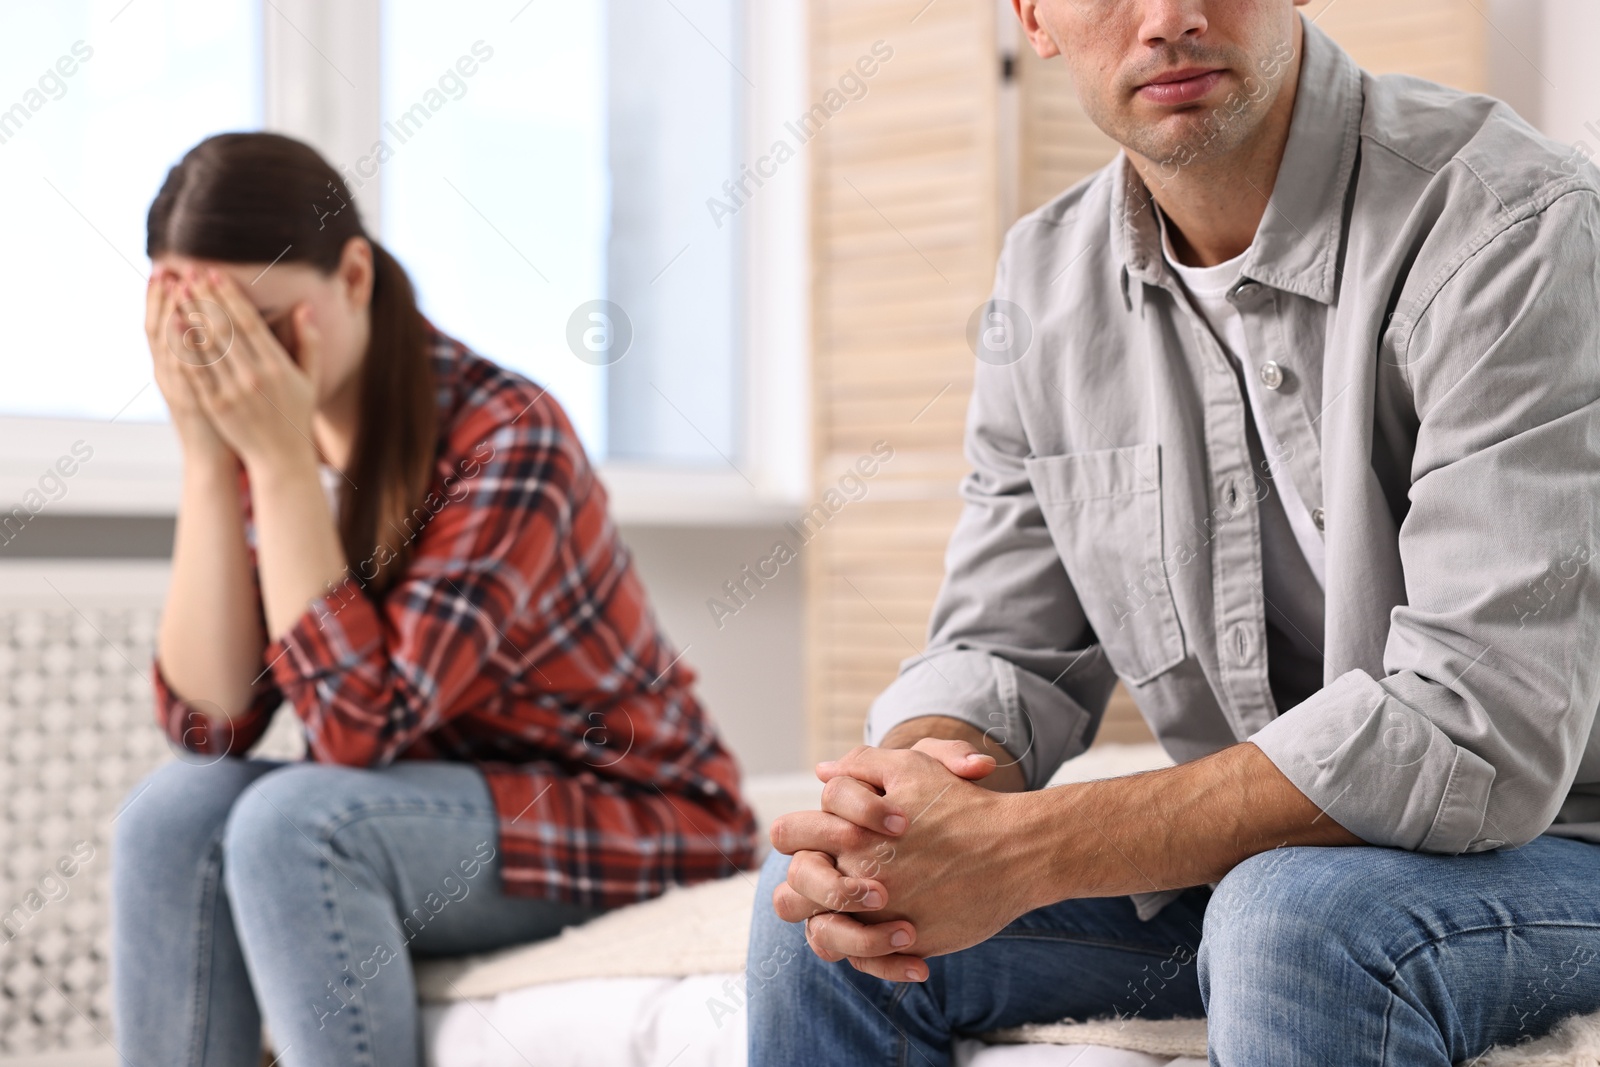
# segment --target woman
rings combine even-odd
[[[183,487],[169,592],[154,672],[158,719],[187,758],[164,767],[127,799],[115,825],[114,983],[119,1051],[135,1064],[256,1064],[263,1018],[286,1065],[418,1064],[419,1030],[409,955],[472,953],[547,936],[598,911],[657,895],[669,885],[725,876],[753,861],[754,819],[738,794],[737,767],[689,690],[693,677],[656,628],[639,581],[607,515],[605,496],[562,409],[543,389],[469,352],[423,319],[402,266],[364,232],[339,175],[307,145],[273,134],[225,134],[202,141],[170,172],[148,214],[147,340],[183,451]],[[244,758],[284,702],[301,721],[310,761],[290,764]]]

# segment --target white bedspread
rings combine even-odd
[[[663,1067],[746,1067],[747,1017],[733,994],[735,974],[681,978],[592,979],[535,986],[493,997],[424,1007],[424,1024],[429,1067]],[[1110,1048],[1075,1045],[984,1045],[976,1041],[958,1042],[956,1064],[966,1067],[1204,1067],[1204,1059],[1175,1059]]]

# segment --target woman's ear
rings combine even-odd
[[[355,310],[364,309],[370,305],[374,285],[375,275],[372,245],[365,237],[356,236],[348,239],[343,248],[336,273],[348,305]]]

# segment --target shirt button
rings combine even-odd
[[[1248,281],[1244,281],[1235,286],[1233,292],[1234,298],[1248,298],[1254,295],[1259,287],[1256,283]]]
[[[1325,513],[1323,508],[1317,507],[1312,510],[1311,515],[1312,520],[1315,526],[1319,531],[1323,531],[1325,526]]]
[[[1285,380],[1285,373],[1280,364],[1275,361],[1267,361],[1259,369],[1259,379],[1265,387],[1272,390],[1278,390]]]
[[[1230,638],[1232,649],[1236,658],[1236,663],[1240,665],[1247,665],[1250,660],[1251,639],[1248,628],[1242,624],[1237,624],[1231,629]]]

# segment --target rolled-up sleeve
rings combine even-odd
[[[943,715],[971,723],[1017,758],[1030,789],[1042,788],[1064,760],[1081,752],[1092,738],[1115,682],[1051,539],[1024,466],[1030,451],[1016,402],[1013,367],[978,362],[968,415],[964,449],[972,469],[960,487],[964,506],[946,551],[944,580],[932,614],[925,653],[904,661],[897,679],[873,702],[865,729],[866,743],[877,744],[897,724],[920,716]],[[1009,252],[1001,256],[995,296],[1004,296]]]
[[[172,687],[157,656],[152,661],[153,703],[158,723],[173,745],[198,755],[230,755],[243,757],[265,734],[276,711],[283,702],[283,696],[274,683],[264,675],[254,683],[249,704],[241,713],[231,716],[222,714],[219,708],[209,702],[185,700]]]
[[[1418,315],[1402,361],[1418,415],[1408,511],[1399,531],[1407,603],[1392,609],[1382,679],[1352,670],[1249,737],[1310,800],[1369,843],[1440,853],[1472,852],[1525,843],[1549,828],[1578,771],[1600,697],[1600,544],[1600,264],[1600,199],[1580,189],[1507,226],[1467,255]]]

